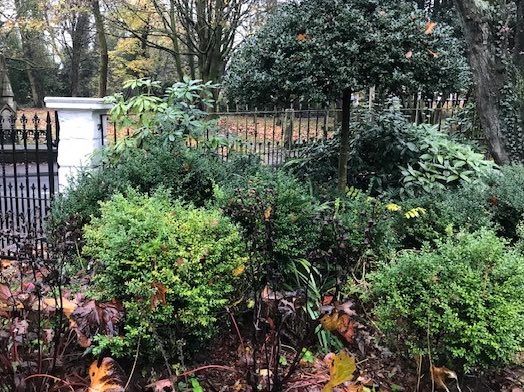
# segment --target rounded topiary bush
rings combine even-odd
[[[434,365],[444,365],[457,370],[483,370],[510,363],[515,360],[516,354],[522,350],[524,341],[524,259],[521,253],[511,248],[492,231],[482,230],[472,234],[461,234],[454,239],[439,243],[434,250],[426,248],[419,252],[413,251],[404,252],[394,261],[381,267],[372,277],[372,291],[376,305],[375,312],[380,327],[386,334],[391,345],[410,354],[427,354],[430,350]]]
[[[123,345],[122,337],[110,339],[97,339],[101,343],[116,351],[113,355],[131,354],[140,336],[144,350],[157,355],[160,349],[158,342],[164,342],[165,352],[175,355],[179,352],[173,345],[179,345],[181,339],[194,347],[217,333],[217,321],[229,302],[239,282],[246,259],[242,239],[236,227],[217,210],[197,208],[177,202],[172,204],[167,192],[158,192],[151,196],[143,195],[129,189],[126,196],[118,194],[108,201],[101,203],[101,216],[93,218],[84,230],[85,241],[84,254],[91,256],[95,261],[92,295],[104,301],[115,299],[122,301],[125,311]]]

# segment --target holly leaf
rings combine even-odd
[[[330,359],[328,364],[330,369],[330,380],[323,389],[323,392],[333,392],[333,388],[343,383],[348,381],[352,378],[355,371],[356,367],[355,359],[349,355],[346,351],[341,351],[339,354],[330,356]]]

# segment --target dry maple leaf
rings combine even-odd
[[[434,29],[437,24],[436,22],[433,22],[429,20],[426,23],[425,30],[425,34],[428,35],[432,34]]]
[[[457,389],[461,392],[460,386],[459,386],[457,374],[453,371],[445,367],[438,367],[432,366],[430,370],[431,370],[431,375],[437,387],[441,388],[449,392],[450,392],[446,384],[447,379],[454,379],[457,384]]]
[[[350,300],[343,303],[335,303],[332,305],[322,305],[320,308],[321,315],[319,320],[323,328],[331,332],[336,332],[341,335],[341,337],[349,343],[353,342],[354,334],[354,326],[351,320],[350,316],[355,315],[355,312],[350,308],[353,304]]]
[[[125,376],[123,371],[116,361],[109,357],[105,357],[100,361],[94,361],[89,368],[90,384],[88,391],[91,392],[124,392],[125,380]]]
[[[45,308],[50,311],[54,311],[62,306],[62,310],[65,316],[69,319],[77,307],[77,303],[66,298],[62,297],[61,301],[54,298],[44,298],[42,302]]]

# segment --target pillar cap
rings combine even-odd
[[[44,100],[46,108],[50,109],[61,110],[82,110],[91,111],[95,110],[108,111],[115,105],[111,103],[106,103],[103,98],[94,98],[72,97],[45,97]]]

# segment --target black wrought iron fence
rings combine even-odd
[[[207,142],[226,160],[232,152],[254,154],[260,157],[263,162],[270,165],[277,165],[292,157],[299,156],[308,145],[330,139],[334,136],[341,123],[341,107],[334,103],[328,106],[319,106],[300,104],[295,104],[286,108],[272,107],[259,108],[237,105],[221,104],[218,110],[208,115],[212,125],[208,129],[205,135]],[[464,109],[468,101],[455,94],[446,100],[436,96],[432,99],[415,99],[403,102],[401,110],[411,122],[434,124],[442,128],[446,121]],[[132,133],[132,129],[115,129],[106,116],[100,120],[101,128],[108,130],[106,140],[113,141]],[[353,107],[353,124],[363,118],[362,114],[371,109],[367,102],[359,101]],[[482,139],[482,135],[476,130],[468,131],[472,134],[462,135],[466,138]],[[453,133],[463,133],[463,128],[460,124],[452,128]],[[198,140],[187,141],[189,145],[198,145]]]
[[[57,149],[59,137],[59,130],[56,112],[52,114],[48,112],[44,119],[36,115],[30,118],[24,115],[18,118],[13,117],[0,119],[0,257],[15,257],[19,251],[19,247],[30,242],[33,250],[38,257],[47,258],[47,244],[44,232],[45,218],[58,185]]]

